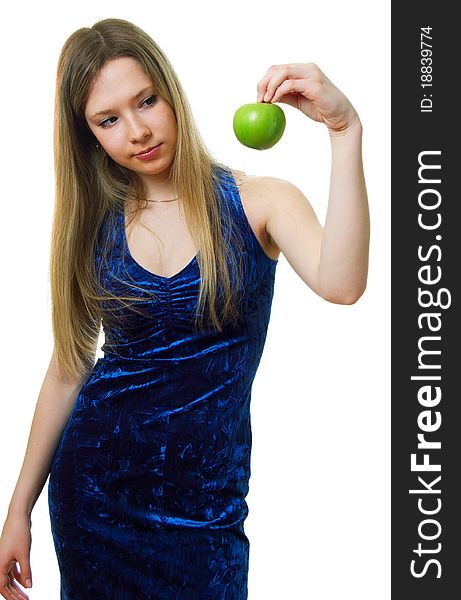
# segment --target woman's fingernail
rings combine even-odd
[[[26,582],[26,587],[30,588],[31,586],[32,588],[32,584],[31,579],[27,579]]]

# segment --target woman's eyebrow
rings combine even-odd
[[[90,117],[93,119],[103,115],[108,114],[115,112],[115,110],[113,109],[107,109],[96,112]],[[149,86],[143,89],[136,94],[131,100],[135,100],[143,94],[152,88],[153,88],[153,85],[149,85]]]

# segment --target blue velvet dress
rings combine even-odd
[[[244,321],[223,327],[222,333],[210,328],[196,332],[191,321],[195,313],[201,274],[196,257],[172,278],[155,275],[138,264],[128,250],[123,213],[117,217],[118,226],[113,229],[113,250],[105,276],[105,284],[120,292],[120,284],[128,277],[133,284],[155,293],[155,298],[145,304],[142,314],[120,312],[120,321],[130,318],[129,335],[113,323],[110,329],[102,320],[105,336],[104,357],[99,358],[79,393],[58,445],[50,470],[48,497],[52,533],[61,577],[61,600],[142,600],[245,600],[248,596],[249,541],[243,529],[248,510],[245,498],[249,490],[251,442],[250,402],[252,385],[264,347],[271,309],[277,260],[269,258],[262,249],[247,220],[233,175],[225,167],[217,167],[222,208],[231,211],[233,224],[244,243],[239,251],[246,273],[240,283]]]

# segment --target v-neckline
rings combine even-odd
[[[125,218],[125,210],[123,209],[120,214],[121,214],[120,219],[121,223],[122,241],[126,251],[126,254],[133,264],[153,278],[167,282],[171,281],[179,277],[185,273],[189,268],[197,262],[197,254],[182,268],[176,273],[169,277],[160,275],[149,270],[141,265],[132,255],[130,250],[126,233]]]

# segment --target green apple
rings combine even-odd
[[[271,103],[258,102],[243,105],[235,112],[233,120],[233,126],[234,132],[238,140],[244,145],[251,148],[261,150],[269,149],[277,143],[284,133],[286,121],[284,112],[278,105]]]

